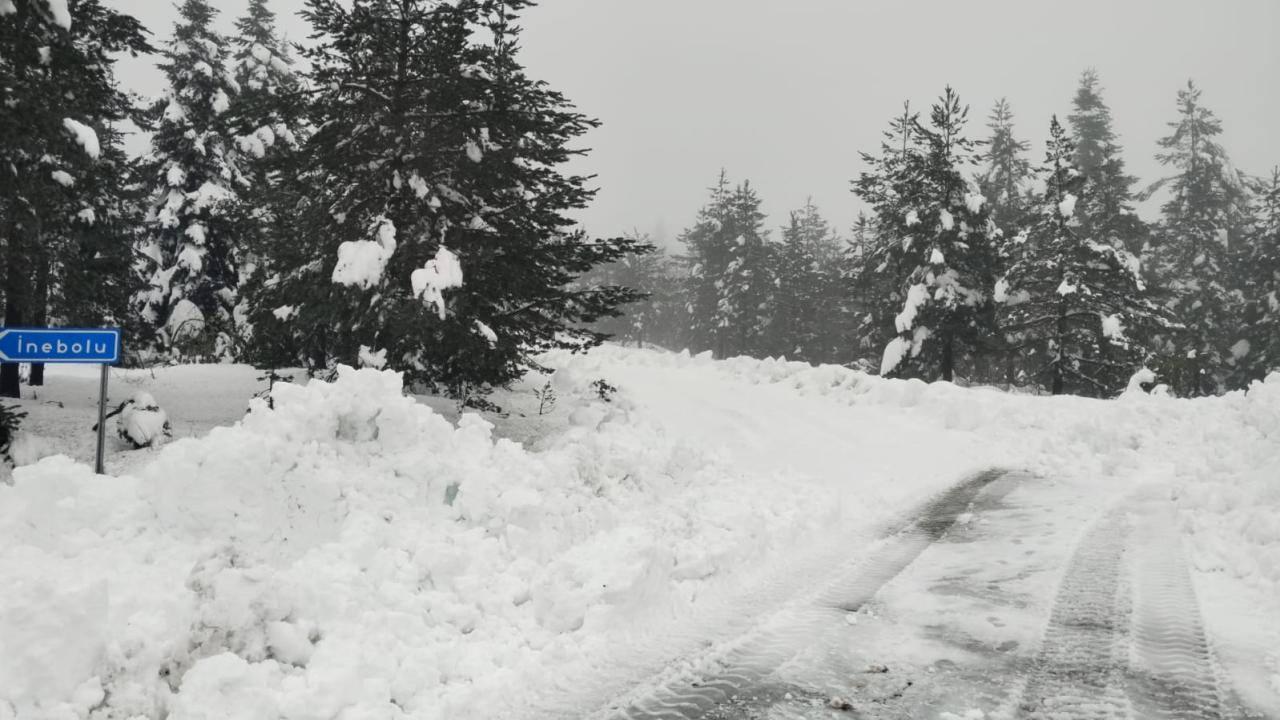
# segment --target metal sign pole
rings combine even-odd
[[[97,442],[95,472],[99,474],[104,474],[104,456],[106,409],[106,404],[108,384],[109,364],[102,362],[101,367],[99,407],[97,433]]]

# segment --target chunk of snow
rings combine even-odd
[[[91,225],[96,222],[96,214],[94,208],[83,208],[77,213],[76,217],[81,221]]]
[[[205,319],[202,311],[193,302],[183,297],[173,306],[165,326],[166,333],[171,343],[192,337],[203,331]]]
[[[478,163],[482,161],[483,157],[483,153],[479,145],[473,140],[469,139],[466,144],[466,156],[473,162]]]
[[[199,245],[205,244],[206,238],[205,226],[199,222],[194,222],[185,229],[184,234],[194,242]]]
[[[338,259],[331,277],[332,282],[348,286],[357,286],[363,289],[367,289],[379,283],[391,254],[383,244],[369,240],[343,241],[338,249]]]
[[[1120,316],[1116,314],[1102,316],[1101,324],[1103,335],[1115,342],[1119,343],[1123,343],[1127,340],[1124,334],[1125,327]]]
[[[887,375],[895,370],[906,358],[911,348],[912,342],[904,337],[899,336],[891,339],[884,349],[880,371],[880,375]]]
[[[475,322],[476,329],[480,334],[488,343],[492,347],[496,347],[497,341],[498,339],[496,334],[488,325],[477,319]]]
[[[117,420],[117,432],[120,437],[127,440],[137,448],[157,446],[169,432],[169,420],[167,414],[149,393],[139,390],[123,406]]]
[[[230,99],[224,90],[218,89],[215,93],[212,102],[212,108],[215,114],[223,114],[230,108]]]
[[[414,271],[411,276],[411,283],[414,296],[422,298],[425,303],[435,305],[440,319],[444,320],[446,316],[446,308],[443,295],[445,289],[461,287],[463,283],[463,273],[459,258],[446,247],[442,245],[437,251],[434,259],[427,262],[424,267]]]
[[[93,159],[98,159],[100,155],[100,146],[98,136],[92,128],[71,118],[64,118],[62,122],[65,129],[72,134],[75,141],[84,148],[85,152]]]
[[[12,0],[0,0],[0,16],[4,15],[15,14],[17,9]]]
[[[358,357],[361,367],[365,367],[377,369],[381,369],[385,367],[387,362],[386,356],[387,352],[385,348],[376,351],[365,345],[361,345],[358,353]]]
[[[911,227],[920,223],[918,212],[914,209],[907,212],[905,218],[905,222],[906,226]]]
[[[274,309],[272,313],[277,319],[283,322],[291,319],[296,313],[296,307],[292,305],[283,305]]]
[[[1233,358],[1237,360],[1241,359],[1247,356],[1251,349],[1251,343],[1246,339],[1240,339],[1231,346],[1230,350]]]
[[[1141,395],[1146,393],[1142,386],[1154,384],[1157,378],[1155,373],[1147,367],[1141,368],[1132,375],[1126,387],[1125,394],[1130,395],[1137,394]]]
[[[1060,216],[1064,218],[1069,218],[1073,216],[1078,197],[1068,192],[1059,203],[1057,208]]]
[[[945,209],[939,210],[939,221],[943,230],[951,231],[955,226],[954,219],[951,213]]]
[[[51,61],[51,48],[48,46],[41,46],[38,50],[39,60],[41,65],[49,65]]]
[[[44,2],[47,6],[50,19],[57,25],[66,30],[70,30],[72,19],[68,7],[67,0],[38,0]]]
[[[72,187],[75,183],[74,178],[68,173],[62,170],[56,170],[51,173],[52,179],[56,182],[65,187]]]
[[[927,286],[918,283],[911,286],[908,290],[902,311],[895,317],[895,325],[899,332],[905,332],[911,329],[920,308],[928,301],[929,295]]]
[[[970,213],[975,214],[979,213],[982,209],[985,202],[985,198],[982,194],[975,192],[966,193],[965,202],[966,206]]]
[[[1060,284],[1056,290],[1056,293],[1061,296],[1067,296],[1076,293],[1078,289],[1077,286],[1069,282],[1069,280],[1064,279]]]
[[[945,264],[945,258],[940,249],[935,247],[931,252],[930,263],[934,265],[941,265]]]
[[[203,254],[200,249],[192,245],[186,244],[179,253],[176,259],[176,266],[187,270],[193,275],[198,274],[203,270]]]

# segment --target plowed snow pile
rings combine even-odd
[[[772,361],[730,360],[604,347],[586,356],[551,355],[569,427],[532,450],[493,436],[490,423],[466,414],[456,426],[403,393],[397,373],[344,369],[334,384],[277,385],[272,408],[257,400],[244,420],[200,438],[174,441],[133,477],[101,476],[61,456],[16,470],[12,486],[0,484],[0,718],[485,718],[518,715],[536,690],[569,685],[635,638],[688,615],[835,531],[883,520],[978,467],[1001,462],[1101,484],[1167,482],[1183,508],[1197,566],[1280,592],[1280,374],[1244,393],[1196,402],[1132,395],[1113,402],[1030,397],[874,378],[841,368]],[[601,377],[622,388],[612,403],[596,399],[588,383]]]

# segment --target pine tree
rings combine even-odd
[[[774,353],[794,359],[814,362],[832,359],[838,345],[831,331],[838,325],[836,321],[838,297],[840,242],[810,198],[801,209],[790,213],[788,224],[782,228],[782,242],[775,254],[775,288],[770,309],[770,345]]]
[[[1148,234],[1146,226],[1136,215],[1133,208],[1135,178],[1126,173],[1118,138],[1113,129],[1110,109],[1103,100],[1097,72],[1090,69],[1083,72],[1073,103],[1073,111],[1068,117],[1076,147],[1075,167],[1085,176],[1085,183],[1081,190],[1083,203],[1079,209],[1081,232],[1087,237],[1141,255]]]
[[[880,159],[881,175],[872,181],[866,176],[858,182],[860,195],[875,208],[878,226],[887,240],[886,255],[905,273],[900,286],[904,300],[895,321],[896,336],[885,347],[881,367],[882,374],[910,374],[952,381],[958,366],[966,359],[976,366],[975,358],[988,351],[993,339],[990,290],[997,268],[991,238],[995,231],[985,208],[985,199],[965,180],[979,161],[979,143],[962,135],[968,112],[950,86],[931,110],[929,125],[913,119],[907,149],[899,158]]]
[[[1034,209],[1035,222],[1010,243],[1010,268],[996,286],[995,298],[1003,306],[1001,329],[1015,338],[1031,380],[1044,382],[1054,395],[1066,392],[1106,397],[1123,387],[1123,381],[1141,366],[1141,348],[1126,336],[1126,330],[1159,317],[1159,310],[1146,299],[1137,258],[1123,249],[1084,237],[1079,219],[1082,194],[1089,190],[1086,179],[1074,166],[1075,148],[1055,116],[1051,123],[1044,170],[1045,188]]]
[[[112,124],[137,117],[131,99],[117,87],[113,66],[120,54],[150,52],[142,27],[134,18],[103,6],[98,0],[81,0],[66,13],[62,6],[37,0],[14,0],[0,16],[0,148],[0,233],[3,240],[5,325],[41,325],[79,312],[96,323],[106,318],[69,304],[84,296],[88,282],[110,286],[120,276],[108,275],[90,281],[75,260],[84,229],[124,195],[123,178],[106,171],[117,150]],[[119,236],[103,232],[101,225],[93,234],[94,259],[120,253]],[[4,364],[0,371],[0,396],[19,397],[18,365]],[[33,368],[36,382],[42,382],[40,366]]]
[[[1026,219],[1028,202],[1027,189],[1032,176],[1030,163],[1023,155],[1030,149],[1030,143],[1016,139],[1013,133],[1013,112],[1004,97],[996,103],[989,117],[988,127],[991,133],[982,160],[986,168],[978,180],[992,220],[1004,237],[1011,237],[1017,234]]]
[[[1146,194],[1166,190],[1171,196],[1163,206],[1157,246],[1153,252],[1156,274],[1168,287],[1172,296],[1168,306],[1186,327],[1186,332],[1160,335],[1160,352],[1165,358],[1163,369],[1177,393],[1187,395],[1211,394],[1224,389],[1243,348],[1240,327],[1243,280],[1240,275],[1247,252],[1248,189],[1242,175],[1233,168],[1224,150],[1216,139],[1223,128],[1213,113],[1200,102],[1200,91],[1191,81],[1178,95],[1179,120],[1170,123],[1173,133],[1157,141],[1163,151],[1156,155],[1161,164],[1173,168],[1176,173],[1153,184]]]
[[[205,0],[183,0],[173,35],[160,66],[169,84],[168,91],[152,110],[157,122],[147,166],[152,193],[149,237],[140,251],[149,287],[136,299],[140,315],[158,329],[159,350],[207,356],[226,355],[233,336],[233,316],[239,282],[239,231],[232,210],[249,183],[241,168],[241,157],[225,117],[239,88],[227,65],[230,52],[227,40],[211,27],[217,11]]]
[[[313,25],[315,44],[306,51],[314,97],[309,119],[317,130],[302,144],[293,173],[296,223],[274,255],[275,276],[265,279],[251,320],[257,329],[289,338],[284,349],[319,371],[340,362],[355,365],[366,352],[385,353],[388,367],[404,372],[407,381],[448,391],[472,405],[483,405],[485,388],[519,378],[544,349],[589,347],[603,336],[584,327],[638,297],[635,291],[617,287],[581,288],[571,282],[598,264],[615,261],[640,248],[630,239],[588,240],[566,215],[591,200],[586,178],[563,174],[559,168],[578,151],[571,144],[597,123],[574,111],[565,98],[527,75],[518,60],[518,12],[529,4],[521,0],[487,0],[454,4],[422,0],[309,0],[305,14]]]
[[[1246,277],[1244,323],[1248,348],[1243,346],[1239,364],[1242,376],[1238,384],[1266,377],[1268,373],[1280,369],[1280,166],[1272,169],[1270,178],[1261,188],[1256,222],[1252,228]]]
[[[594,324],[593,329],[606,334],[612,339],[625,343],[631,342],[637,345],[654,344],[673,349],[682,335],[681,331],[683,311],[682,282],[676,274],[673,260],[661,249],[654,247],[648,235],[634,232],[629,235],[637,247],[649,250],[629,255],[615,262],[599,266],[582,277],[579,282],[585,287],[600,287],[613,286],[632,288],[642,292],[644,296],[620,308],[621,315],[615,318],[606,318]]]
[[[708,202],[700,211],[696,223],[679,237],[688,249],[685,261],[689,267],[689,301],[687,307],[691,322],[691,341],[697,349],[713,349],[719,357],[764,352],[770,284],[771,251],[759,198],[747,181],[732,189],[723,170]]]

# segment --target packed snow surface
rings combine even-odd
[[[469,412],[454,422],[405,393],[396,372],[342,368],[334,383],[275,384],[271,405],[259,398],[240,422],[168,444],[127,476],[101,476],[63,456],[17,468],[11,484],[0,488],[0,718],[94,717],[243,718],[398,717],[431,718],[556,717],[598,701],[696,646],[696,634],[730,621],[736,598],[770,599],[754,589],[766,578],[812,578],[834,554],[857,556],[879,526],[976,468],[1017,466],[1114,494],[1139,481],[1164,483],[1178,504],[1195,567],[1280,609],[1280,489],[1273,476],[1280,454],[1280,373],[1244,392],[1194,402],[1146,395],[1138,383],[1118,401],[1022,396],[943,383],[885,380],[840,367],[602,347],[586,355],[553,352],[542,359],[555,375],[530,378],[524,391],[551,382],[560,401],[528,446],[495,436],[495,425]],[[590,385],[601,378],[620,388],[611,403],[600,400]]]

